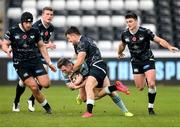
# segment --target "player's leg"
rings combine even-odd
[[[153,109],[154,107],[154,103],[156,95],[156,87],[155,80],[156,76],[155,69],[152,69],[147,71],[146,70],[145,75],[147,79],[148,89],[148,102],[149,100],[148,106],[148,110],[150,115],[154,115],[155,113]]]
[[[126,116],[131,117],[135,114],[133,114],[130,112],[129,112],[124,103],[122,99],[116,92],[111,92],[113,93],[109,95],[112,99],[115,104],[119,107],[124,114]]]
[[[145,81],[145,75],[143,74],[133,74],[134,80],[136,87],[137,89],[138,87],[138,90],[142,91],[144,89]]]
[[[29,78],[24,81],[25,84],[27,84],[25,85],[29,87],[36,99],[43,107],[46,111],[47,113],[51,113],[49,111],[48,112],[46,106],[50,106],[49,105],[47,102],[47,101],[44,96],[40,91],[37,84],[36,80],[32,77],[29,77]]]
[[[95,98],[94,91],[93,91],[96,86],[98,83],[96,79],[97,78],[95,78],[92,76],[88,76],[86,83],[85,88],[87,99],[86,103],[87,105],[87,110],[85,111],[88,111],[81,116],[87,118],[88,117],[92,117],[93,116],[92,113],[93,107],[95,102]]]
[[[42,75],[36,77],[36,78],[38,82],[41,86],[45,88],[49,88],[50,84],[50,80],[47,74]],[[44,109],[45,109],[47,113],[51,113],[51,108],[46,99],[41,103]],[[36,97],[34,94],[34,93],[32,94]]]
[[[111,88],[109,90],[109,86],[110,87],[114,87],[112,86],[110,85],[110,81],[108,77],[106,76],[103,83],[103,89],[99,92],[98,96],[99,94],[100,97],[108,94],[111,98],[112,100],[117,106],[118,107],[120,108],[123,113],[124,111],[125,116],[133,116],[133,114],[129,112],[122,100],[120,96],[114,91],[112,91]],[[118,90],[116,88],[114,89]],[[115,87],[117,86],[114,86]]]
[[[16,93],[13,105],[12,111],[17,112],[21,111],[20,110],[20,103],[19,105],[21,95],[23,94],[25,90],[25,86],[23,82],[21,81],[23,80],[19,80],[19,82],[17,84],[16,89]]]
[[[79,89],[79,93],[77,97],[76,98],[76,102],[77,104],[81,104],[82,102],[86,102],[86,98],[87,100],[86,95],[85,87],[83,87]]]
[[[35,106],[34,108],[35,102],[35,96],[34,98],[33,93],[29,98],[27,102],[28,102],[28,110],[32,112],[36,111],[35,110]],[[47,64],[43,64],[43,65],[45,69],[47,73],[48,71],[48,65]],[[37,83],[40,91],[42,88],[42,87],[43,86],[39,85],[38,80]]]

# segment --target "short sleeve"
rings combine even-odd
[[[12,37],[11,30],[8,30],[4,35],[4,39],[7,40],[12,41]]]
[[[38,29],[35,29],[35,32],[36,42],[40,42],[38,41],[42,40],[42,38]]]
[[[79,52],[87,52],[88,45],[89,43],[88,42],[86,43],[85,41],[81,41],[78,46],[79,48]]]
[[[155,34],[149,29],[146,30],[147,34],[147,37],[149,37],[149,39],[153,41],[155,36]]]

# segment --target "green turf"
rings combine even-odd
[[[44,111],[38,103],[36,103],[36,112],[28,112],[27,107],[27,99],[30,94],[29,88],[27,89],[22,97],[21,102],[21,110],[18,114],[11,111],[12,107],[12,104],[15,92],[15,86],[0,86],[0,126],[3,127],[5,126],[10,127],[12,126],[17,127],[23,126],[28,127],[34,126],[39,127],[43,126],[44,127],[60,127],[58,126],[79,127],[100,127],[98,126],[107,127],[123,127],[121,126],[128,127],[134,126],[136,127],[153,126],[157,127],[164,126],[172,127],[170,126],[180,126],[180,87],[176,86],[164,86],[160,85],[162,86],[158,86],[158,90],[155,108],[157,115],[155,116],[149,116],[147,112],[147,89],[141,92],[137,91],[136,87],[130,87],[131,93],[130,97],[125,95],[126,94],[118,93],[120,94],[129,110],[136,115],[133,117],[124,117],[122,112],[120,112],[116,106],[112,102],[109,97],[105,97],[102,99],[96,102],[94,109],[94,117],[87,119],[81,118],[82,113],[86,110],[85,104],[77,105],[74,100],[77,93],[76,91],[72,91],[63,86],[55,86],[48,89],[42,89],[52,107],[53,111],[52,115],[45,114]]]

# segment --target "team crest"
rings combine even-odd
[[[27,39],[27,35],[23,35],[22,37],[25,41]]]
[[[46,36],[48,36],[48,31],[47,31],[43,34]]]

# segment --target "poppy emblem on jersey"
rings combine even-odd
[[[23,35],[22,37],[24,40],[27,39],[27,35]]]
[[[47,31],[44,33],[46,37],[47,35],[48,37],[48,31]]]
[[[134,42],[138,41],[137,40],[137,39],[134,35],[132,38],[133,43]]]

